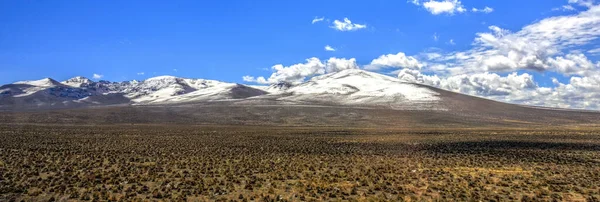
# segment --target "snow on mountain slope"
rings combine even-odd
[[[50,78],[44,78],[44,79],[29,81],[20,81],[13,83],[16,84],[23,84],[35,86],[42,87],[50,87],[58,85],[60,83]]]
[[[31,95],[39,91],[49,88],[58,86],[62,85],[60,83],[52,79],[48,78],[44,78],[44,79],[29,81],[19,81],[14,83],[13,87],[17,87],[11,92],[13,92],[12,96],[15,97],[21,97]],[[16,89],[18,89],[18,93],[14,93]],[[0,93],[4,93],[7,91],[0,91]]]
[[[136,102],[150,102],[154,101],[184,94],[197,90],[188,85],[183,79],[171,76],[160,76],[158,77],[154,77],[141,82],[128,83],[128,85],[123,85],[119,91],[125,94],[129,98]]]
[[[192,92],[180,95],[174,96],[168,96],[149,98],[145,97],[141,99],[134,99],[135,102],[142,103],[160,104],[171,103],[177,103],[199,101],[206,101],[225,100],[234,99],[266,94],[266,92],[255,89],[256,92],[255,95],[246,96],[242,95],[238,96],[237,91],[235,91],[241,87],[241,85],[228,83],[221,83],[212,85]],[[244,86],[242,87],[249,88]]]
[[[248,85],[248,86],[253,88],[262,90],[271,94],[274,94],[283,93],[294,85],[290,84],[291,83],[279,83],[277,84],[272,84],[267,86],[263,85]]]
[[[109,103],[127,103],[139,105],[150,104],[164,104],[232,100],[242,103],[251,103],[300,104],[325,104],[367,106],[383,106],[395,109],[421,110],[426,109],[442,110],[439,94],[433,90],[414,84],[406,83],[392,77],[357,69],[350,69],[315,77],[304,83],[293,85],[286,83],[275,84],[268,86],[249,86],[212,80],[180,78],[172,76],[160,76],[141,81],[112,82],[104,81],[95,82],[83,77],[75,77],[60,83],[50,79],[44,79],[36,81],[25,81],[0,87],[0,96],[16,98],[23,97],[23,99],[9,100],[5,99],[4,103],[21,103],[26,106],[29,101],[36,106],[49,102],[54,105],[62,103],[67,106],[71,103],[101,105]]]
[[[267,93],[256,89],[250,89],[248,93],[241,93],[240,88],[238,84],[222,82],[213,80],[179,78],[171,76],[160,76],[148,79],[144,81],[138,82],[123,86],[119,92],[123,93],[134,102],[140,104],[159,104],[184,102],[217,100],[241,98],[245,98],[244,95],[252,96],[261,95]]]
[[[170,76],[160,76],[141,81],[110,82],[106,81],[95,82],[83,77],[75,77],[60,83],[51,79],[45,79],[34,81],[26,81],[0,86],[0,108],[9,109],[54,108],[64,108],[97,105],[132,104],[165,104],[222,100],[240,99],[267,94],[265,91],[242,85],[211,80],[181,78]]]
[[[426,88],[423,88],[413,84],[402,82],[395,78],[362,70],[352,69],[348,69],[336,73],[314,77],[310,81],[288,89],[287,92],[292,92],[298,94],[336,94],[358,96],[401,96],[408,100],[423,100],[425,101],[438,100],[437,93]]]
[[[355,69],[349,69],[338,72],[314,77],[310,80],[304,83],[291,87],[283,92],[284,96],[279,100],[330,103],[352,105],[363,105],[388,106],[397,109],[409,109],[413,110],[428,109],[442,109],[442,106],[436,104],[441,100],[438,93],[427,88],[414,84],[403,82],[395,78],[367,71]]]
[[[68,86],[75,87],[81,87],[85,85],[88,85],[94,82],[89,79],[84,77],[78,76],[77,76],[62,82],[61,83]]]

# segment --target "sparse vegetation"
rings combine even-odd
[[[600,134],[598,129],[564,128],[537,130],[511,129],[420,129],[400,130],[366,129],[342,130],[334,128],[268,127],[168,126],[139,125],[125,126],[87,126],[1,125],[0,133],[0,201],[49,201],[80,200],[113,201],[153,200],[282,201],[341,200],[354,201],[403,201],[439,200],[480,201],[598,200],[600,196]]]

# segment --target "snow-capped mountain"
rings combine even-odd
[[[229,83],[212,80],[179,78],[171,76],[160,76],[141,81],[133,81],[117,82],[101,81],[95,82],[84,77],[76,77],[60,82],[48,78],[34,81],[22,81],[11,84],[0,86],[0,107],[7,108],[73,107],[78,106],[120,104],[161,104],[238,99],[266,94],[265,91],[233,83]]]
[[[50,78],[44,78],[44,79],[29,81],[21,81],[13,83],[15,84],[22,84],[34,86],[43,87],[50,87],[60,85],[60,83]]]
[[[135,103],[167,103],[180,102],[203,101],[211,101],[218,100],[235,99],[248,97],[266,94],[266,92],[237,84],[223,82],[212,80],[179,78],[171,76],[161,76],[148,79],[141,82],[130,82],[129,85],[123,85],[119,91],[123,93]],[[249,93],[239,92],[241,91],[248,91]]]
[[[436,103],[440,100],[438,93],[428,88],[419,85],[404,82],[392,77],[380,74],[357,69],[349,69],[333,73],[314,77],[308,81],[298,85],[290,87],[284,91],[287,95],[281,98],[282,100],[295,101],[329,103],[347,105],[387,106],[396,109],[442,109]]]
[[[444,109],[437,104],[440,100],[438,93],[430,88],[403,82],[395,78],[362,70],[350,69],[315,77],[301,84],[280,83],[267,86],[250,86],[213,80],[181,78],[170,76],[153,77],[143,81],[135,81],[115,82],[101,81],[95,82],[84,77],[76,77],[60,82],[50,79],[45,79],[34,81],[24,81],[6,85],[0,87],[0,106],[7,108],[17,106],[43,107],[47,106],[60,107],[118,104],[144,105],[222,101],[231,101],[243,104],[263,104],[268,101],[280,104],[304,104],[370,106],[384,106],[396,109]]]
[[[27,96],[44,89],[61,85],[60,83],[52,79],[48,78],[43,79],[31,81],[22,81],[16,82],[12,85],[8,86],[4,86],[0,87],[0,94],[10,94],[14,96],[14,97],[18,97]]]
[[[75,77],[74,77],[65,81],[61,82],[62,84],[67,85],[73,87],[81,87],[92,83],[94,82],[89,79],[84,77],[79,76]]]

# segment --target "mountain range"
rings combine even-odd
[[[352,69],[315,77],[306,82],[294,85],[289,83],[280,83],[267,86],[255,86],[230,83],[213,80],[181,78],[170,76],[153,77],[143,81],[135,81],[115,82],[101,81],[95,82],[84,77],[75,77],[61,82],[48,78],[32,81],[22,81],[11,84],[0,86],[0,106],[4,109],[27,109],[66,108],[87,106],[127,104],[136,105],[175,104],[198,102],[233,101],[244,103],[254,103],[258,104],[270,101],[292,104],[324,104],[366,106],[386,106],[398,109],[411,109],[415,110],[436,108],[442,110],[436,103],[440,100],[439,93],[428,87],[402,82],[395,78],[367,71]]]
[[[396,78],[355,68],[314,77],[302,83],[280,83],[262,86],[230,83],[213,80],[182,78],[167,76],[154,77],[143,81],[127,81],[123,82],[95,81],[82,77],[76,77],[60,82],[49,78],[33,81],[22,81],[0,86],[0,118],[0,122],[31,122],[54,123],[74,122],[99,123],[196,123],[278,125],[381,125],[392,126],[424,124],[428,127],[434,125],[445,126],[527,124],[593,124],[600,123],[600,112],[524,106],[498,102],[448,91],[424,85],[404,82]]]

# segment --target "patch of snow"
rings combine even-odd
[[[40,87],[53,87],[57,85],[57,83],[55,80],[48,78],[44,78],[44,79],[29,81],[20,81],[13,83],[16,84],[25,84]]]
[[[80,76],[76,76],[78,77],[74,77],[60,83],[62,84],[73,87],[81,87],[84,85],[93,83],[93,81],[92,81],[87,78]]]
[[[23,93],[16,95],[12,96],[15,97],[23,97],[31,95],[39,91],[47,89],[49,87],[41,87],[33,86],[31,87],[22,89]]]

